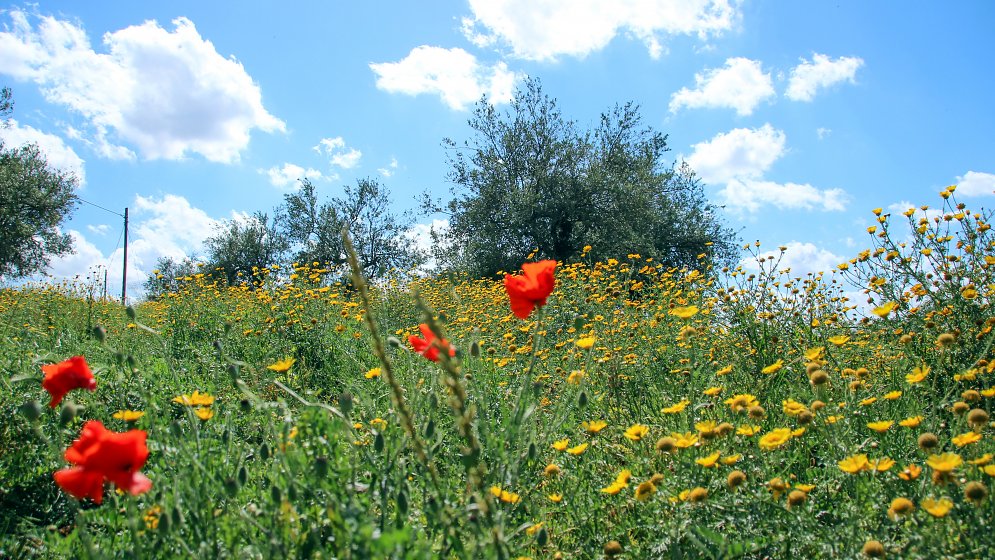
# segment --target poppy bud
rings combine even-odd
[[[338,401],[339,407],[342,413],[347,417],[349,416],[352,410],[353,406],[353,396],[348,392],[344,392],[338,396]]]
[[[183,525],[184,519],[182,510],[179,505],[178,505],[173,508],[172,513],[172,524],[180,528]],[[160,519],[160,523],[163,521]]]
[[[247,470],[243,464],[240,468],[237,474],[237,479],[240,486],[244,486],[247,481]]]
[[[270,488],[271,495],[271,499],[276,503],[282,502],[282,493],[279,487],[274,483]]]
[[[130,370],[135,370],[137,366],[137,361],[136,359],[133,355],[129,354],[125,356],[125,360]]]
[[[581,330],[586,321],[586,317],[578,314],[574,316],[573,321],[573,327],[577,330]]]
[[[19,406],[19,411],[28,421],[33,422],[37,421],[40,417],[42,413],[41,405],[35,400],[30,400]]]
[[[396,502],[398,510],[401,515],[406,515],[408,512],[408,501],[405,491],[400,491],[397,496]]]
[[[230,497],[235,497],[238,492],[240,487],[236,478],[230,477],[226,478],[223,484],[226,492]]]
[[[219,339],[215,339],[217,340],[214,340],[213,345],[216,351],[220,353],[223,352],[223,347],[222,343]]]
[[[545,526],[542,526],[536,535],[536,541],[537,545],[541,547],[546,545],[548,542],[548,532]]]
[[[327,476],[329,467],[329,461],[327,457],[323,456],[320,456],[315,459],[314,464],[315,472],[319,478],[324,478]]]
[[[474,357],[479,357],[481,353],[481,343],[478,341],[474,341],[470,346],[470,355]]]
[[[229,364],[227,367],[227,371],[234,384],[239,378],[240,376],[239,366],[236,364]]]
[[[581,392],[578,398],[578,404],[580,407],[584,407],[588,404],[588,399],[586,391],[581,391]]]
[[[424,433],[424,438],[433,438],[435,431],[435,424],[434,419],[430,419],[427,424]]]
[[[268,460],[270,456],[270,449],[267,443],[263,443],[260,449],[260,457],[264,460]]]
[[[135,320],[137,315],[135,310],[133,306],[129,305],[125,309],[127,317],[132,320]]]
[[[530,460],[535,460],[537,456],[538,452],[537,447],[534,442],[530,442],[528,449],[527,455]]]
[[[389,336],[387,339],[387,344],[392,347],[394,348],[398,348],[402,347],[402,345],[401,341],[397,338],[393,336]]]
[[[379,453],[383,451],[385,445],[385,441],[383,435],[378,432],[374,439],[374,448],[375,452]]]
[[[62,407],[60,414],[60,424],[64,426],[70,423],[77,415],[82,408],[71,402],[66,402]]]
[[[99,343],[103,344],[106,339],[106,329],[103,327],[98,325],[93,327],[92,331],[92,335],[96,338]]]
[[[240,410],[244,412],[248,412],[252,408],[252,404],[250,400],[246,398],[241,398],[239,404]]]
[[[300,557],[305,558],[311,558],[317,548],[320,544],[320,537],[317,530],[312,529],[308,534],[307,537],[301,547],[300,553]]]

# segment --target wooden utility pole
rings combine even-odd
[[[127,306],[126,296],[127,274],[128,241],[128,226],[129,222],[128,209],[126,206],[124,213],[124,223],[123,246],[123,264],[122,287],[122,304]]]

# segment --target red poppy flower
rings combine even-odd
[[[60,487],[78,499],[88,497],[98,504],[102,502],[104,481],[109,480],[117,487],[134,495],[148,491],[152,485],[152,481],[139,471],[145,463],[149,454],[146,444],[147,433],[142,430],[131,430],[121,433],[109,431],[98,421],[90,421],[84,424],[80,437],[64,452],[65,459],[76,466],[54,472],[54,479]]]
[[[415,352],[434,362],[438,361],[439,347],[449,347],[449,357],[455,356],[456,350],[446,339],[438,340],[427,324],[423,323],[419,325],[419,329],[424,338],[419,338],[413,335],[409,336],[409,342]]]
[[[74,389],[86,389],[92,391],[96,390],[96,381],[84,357],[80,356],[74,356],[60,363],[40,366],[44,376],[42,383],[43,388],[49,392],[52,397],[49,406],[53,408],[57,406],[68,392]]]
[[[544,306],[555,285],[554,270],[557,264],[555,260],[544,260],[533,263],[526,263],[522,265],[523,274],[514,276],[509,274],[505,276],[505,286],[513,313],[520,319],[526,319],[535,308]]]

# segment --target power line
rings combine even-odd
[[[113,214],[123,218],[124,215],[96,204],[88,201],[77,196],[77,199],[82,202]]]

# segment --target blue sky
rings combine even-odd
[[[789,246],[787,262],[797,271],[829,268],[864,248],[872,207],[902,211],[910,205],[938,205],[937,191],[953,183],[969,207],[991,206],[995,182],[995,114],[990,101],[995,85],[995,3],[688,1],[475,0],[447,2],[111,2],[9,3],[0,11],[0,84],[13,88],[16,106],[11,125],[0,133],[7,145],[38,142],[52,163],[80,174],[80,198],[119,212],[128,206],[132,217],[129,278],[132,294],[160,256],[198,255],[216,223],[277,206],[301,176],[309,176],[326,197],[363,177],[378,177],[391,191],[397,210],[417,208],[413,198],[424,190],[443,198],[450,192],[442,138],[463,139],[472,104],[485,93],[500,106],[525,76],[538,77],[566,114],[583,126],[595,124],[601,111],[630,100],[640,104],[645,123],[668,134],[674,161],[687,160],[703,179],[708,199],[725,207],[724,220],[747,241],[761,240],[766,247]],[[68,278],[99,265],[110,266],[111,293],[120,285],[120,218],[83,204],[64,227],[76,238],[77,255],[53,261],[51,275]],[[426,225],[440,216],[420,216]]]

